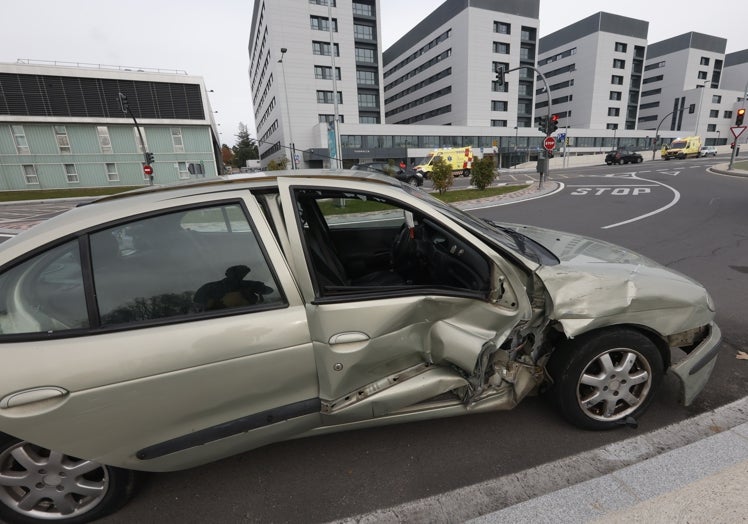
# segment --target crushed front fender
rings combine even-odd
[[[708,325],[709,333],[682,361],[672,366],[667,372],[677,378],[681,387],[681,402],[688,407],[694,399],[704,388],[714,368],[718,354],[721,340],[721,332],[717,324],[713,322]]]

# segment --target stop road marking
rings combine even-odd
[[[580,187],[572,191],[570,195],[581,196],[589,195],[596,196],[607,194],[615,196],[634,196],[651,193],[651,189],[648,187]]]

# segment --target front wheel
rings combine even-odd
[[[624,165],[625,162],[623,158],[621,158],[618,163],[620,164],[618,165]]]
[[[551,392],[563,415],[569,422],[583,429],[612,429],[624,424],[628,417],[637,418],[647,409],[662,379],[664,365],[659,350],[651,340],[639,332],[626,329],[617,328],[581,336],[558,348],[552,355],[548,365],[548,370],[554,382]]]
[[[134,472],[81,459],[50,450],[0,434],[0,521],[21,524],[59,522],[67,524],[80,524],[98,519],[116,510],[126,503],[134,491],[135,477]]]

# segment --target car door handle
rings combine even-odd
[[[0,400],[0,409],[7,409],[29,404],[63,397],[70,392],[60,387],[40,387],[9,394]]]
[[[343,344],[359,342],[365,342],[370,339],[368,335],[364,333],[360,332],[345,332],[330,336],[329,343],[330,345]]]

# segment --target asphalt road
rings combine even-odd
[[[745,396],[748,383],[748,361],[736,360],[737,351],[748,351],[748,332],[743,319],[745,292],[748,287],[748,179],[707,174],[713,158],[619,166],[597,166],[553,172],[550,177],[563,183],[561,192],[533,201],[473,210],[474,214],[502,221],[527,223],[596,237],[629,247],[702,282],[714,297],[724,338],[721,354],[709,385],[690,408],[678,405],[674,384],[668,380],[636,431],[628,427],[606,432],[582,432],[563,421],[541,398],[526,399],[516,410],[364,430],[276,444],[196,469],[147,477],[138,496],[118,514],[103,521],[111,523],[150,522],[218,523],[233,522],[324,522],[387,507],[526,469],[674,423]],[[515,173],[503,177],[522,179],[530,174]]]

